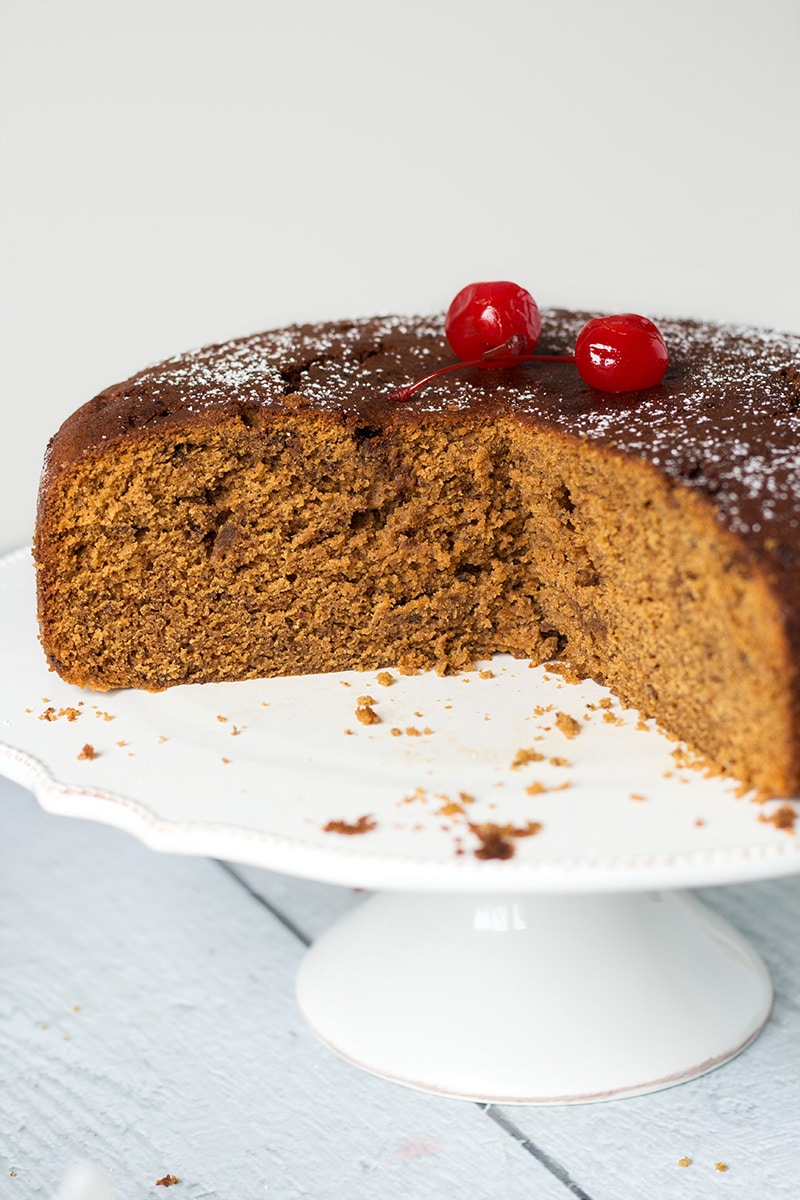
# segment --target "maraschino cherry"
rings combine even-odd
[[[578,336],[574,355],[535,355],[531,353],[538,341],[541,329],[539,309],[531,294],[518,285],[505,281],[469,284],[459,292],[449,307],[445,321],[445,334],[450,345],[461,361],[447,365],[411,384],[394,389],[387,396],[392,401],[405,401],[427,384],[450,372],[470,367],[503,369],[540,361],[574,363],[582,379],[594,388],[608,392],[627,392],[656,386],[663,379],[668,363],[667,350],[659,330],[649,319],[629,313],[591,319]]]
[[[587,323],[577,338],[575,350],[575,361],[581,378],[593,388],[610,392],[634,391],[656,386],[662,381],[668,365],[668,353],[660,331],[651,320],[635,314],[625,314],[594,318]]]
[[[449,307],[445,321],[445,335],[453,351],[462,360],[479,360],[488,352],[497,358],[497,351],[505,347],[513,356],[530,355],[534,349],[541,333],[541,318],[537,304],[529,292],[518,285],[507,281],[469,284],[459,291]]]

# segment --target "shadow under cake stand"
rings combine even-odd
[[[219,858],[376,893],[354,904],[307,952],[296,981],[300,1009],[319,1038],[342,1056],[375,1074],[421,1089],[473,1100],[534,1104],[585,1102],[640,1094],[682,1082],[723,1064],[750,1043],[768,1019],[773,991],[762,961],[740,934],[687,889],[785,875],[800,870],[798,840],[769,820],[778,802],[758,806],[722,779],[708,778],[687,766],[685,752],[593,684],[568,685],[555,673],[501,656],[478,672],[452,677],[394,675],[389,687],[367,672],[182,687],[158,694],[82,692],[48,671],[36,635],[33,573],[28,552],[0,559],[0,597],[5,618],[0,635],[0,771],[33,790],[45,809],[126,829],[155,850]],[[380,720],[362,725],[355,710],[369,707]]]

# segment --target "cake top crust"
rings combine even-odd
[[[752,328],[670,319],[658,320],[671,360],[662,384],[642,392],[615,394],[596,391],[583,382],[572,364],[532,363],[508,370],[465,369],[438,379],[405,402],[387,401],[386,393],[455,360],[444,336],[444,316],[426,317],[391,316],[295,326],[197,349],[150,367],[102,393],[69,417],[49,446],[45,475],[57,473],[86,451],[120,438],[255,407],[271,409],[287,407],[287,397],[300,395],[311,408],[336,414],[353,426],[383,429],[427,419],[458,420],[460,415],[475,414],[485,419],[508,414],[647,460],[669,476],[711,497],[723,524],[758,547],[784,571],[798,569],[800,505],[800,336]],[[578,332],[594,313],[542,310],[542,335],[536,353],[572,353]]]

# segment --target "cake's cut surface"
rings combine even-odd
[[[798,791],[800,619],[800,338],[686,322],[660,322],[671,356],[664,384],[647,392],[615,396],[593,391],[565,364],[534,364],[510,370],[469,370],[437,381],[404,405],[388,403],[386,392],[450,361],[439,318],[387,318],[288,329],[182,355],[110,389],[70,417],[51,444],[41,487],[36,543],[42,642],[51,662],[67,680],[100,688],[134,686],[156,689],[179,683],[354,668],[463,667],[501,650],[543,661],[557,656],[610,687],[740,778],[778,794]],[[568,352],[587,314],[544,312],[540,353]]]

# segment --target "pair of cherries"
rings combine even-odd
[[[448,365],[409,385],[395,389],[389,395],[390,400],[405,401],[425,385],[445,374],[468,366],[501,369],[539,361],[574,363],[582,379],[594,389],[615,393],[641,390],[659,385],[668,367],[668,355],[662,335],[654,323],[645,317],[629,313],[594,318],[585,325],[578,336],[574,355],[533,355],[542,329],[538,306],[528,291],[510,281],[471,284],[462,289],[450,304],[445,321],[445,335],[452,349],[461,361]]]

